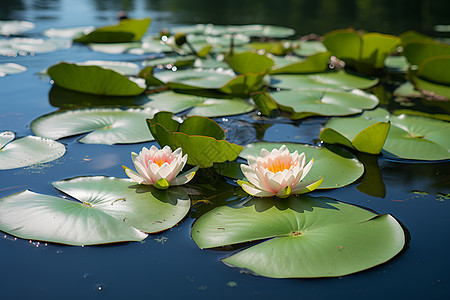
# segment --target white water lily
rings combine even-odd
[[[172,152],[170,147],[166,146],[162,149],[153,146],[149,149],[143,147],[139,154],[132,152],[131,157],[137,171],[137,173],[123,165],[123,168],[128,176],[139,184],[152,185],[160,189],[165,189],[171,186],[175,186],[184,184],[190,181],[194,176],[199,167],[197,166],[186,172],[178,176],[177,175],[184,167],[187,161],[188,154],[182,155],[182,149],[179,148]]]
[[[241,170],[249,182],[239,180],[238,183],[248,194],[259,197],[268,197],[275,196],[283,198],[293,194],[299,194],[306,193],[315,189],[323,182],[323,178],[316,181],[308,182],[302,182],[303,179],[311,169],[313,164],[313,158],[309,163],[305,165],[305,153],[298,154],[297,150],[291,154],[285,144],[279,149],[274,149],[270,152],[263,148],[260,153],[260,157],[248,156],[248,165],[241,164]]]

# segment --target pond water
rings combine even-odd
[[[199,173],[195,182],[207,181],[216,191],[204,186],[197,199],[210,199],[212,204],[197,202],[188,216],[178,225],[159,234],[150,235],[142,242],[124,243],[101,246],[75,247],[17,239],[7,234],[0,234],[1,275],[0,280],[0,298],[5,299],[19,299],[37,297],[73,299],[88,298],[120,299],[195,297],[199,299],[228,298],[271,299],[275,297],[291,297],[295,299],[350,298],[429,299],[443,299],[450,294],[449,258],[450,202],[446,196],[449,192],[449,163],[404,162],[380,157],[378,163],[386,190],[385,197],[373,197],[358,191],[359,181],[342,189],[314,191],[314,196],[324,196],[365,207],[380,213],[391,213],[409,230],[411,238],[405,250],[391,261],[366,271],[338,278],[310,279],[272,279],[242,273],[219,262],[231,251],[200,250],[190,237],[191,225],[198,216],[216,206],[226,204],[228,199],[219,194],[234,187],[207,170]],[[300,34],[323,33],[333,29],[349,26],[392,33],[413,29],[428,33],[432,32],[433,26],[448,21],[448,2],[439,1],[284,1],[282,6],[274,1],[225,1],[211,5],[211,1],[96,1],[43,0],[39,1],[11,1],[0,4],[0,19],[20,19],[34,22],[37,26],[29,35],[38,37],[42,31],[51,27],[96,26],[114,23],[118,10],[127,10],[131,17],[152,17],[151,33],[178,24],[201,23],[234,24],[263,23],[293,27]],[[30,122],[38,117],[57,110],[49,101],[50,79],[37,75],[40,71],[60,61],[79,61],[99,59],[141,62],[144,57],[128,54],[114,55],[98,53],[78,44],[68,49],[16,57],[0,57],[0,63],[13,62],[27,66],[27,72],[0,78],[0,131],[12,130],[19,137],[31,135]],[[106,146],[77,143],[78,136],[60,140],[67,148],[66,155],[52,162],[24,168],[0,171],[0,197],[27,189],[49,195],[60,195],[49,182],[83,175],[102,175],[126,178],[121,165],[131,165],[130,152],[155,143]],[[285,119],[263,119],[254,112],[249,114],[215,119],[228,133],[227,139],[241,145],[255,141],[316,143],[326,118],[312,118],[299,122],[292,122]]]

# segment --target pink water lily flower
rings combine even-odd
[[[241,164],[241,169],[248,181],[238,181],[238,183],[248,194],[259,197],[268,197],[275,196],[283,198],[293,194],[299,194],[306,193],[315,189],[323,182],[323,178],[316,181],[304,182],[302,181],[312,167],[313,163],[313,158],[309,163],[305,165],[305,153],[298,154],[297,150],[291,154],[285,144],[279,149],[274,149],[270,152],[263,148],[260,153],[260,157],[248,156],[248,165]]]
[[[165,146],[162,150],[152,145],[150,149],[143,147],[139,154],[132,152],[131,154],[132,160],[135,166],[137,173],[133,171],[125,166],[123,166],[127,176],[139,184],[152,185],[160,189],[165,189],[171,186],[175,186],[184,184],[190,181],[194,176],[199,167],[197,166],[186,172],[178,176],[179,172],[183,169],[187,161],[188,154],[182,155],[182,149],[179,148],[172,152],[171,147]]]

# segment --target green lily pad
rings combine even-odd
[[[332,128],[326,128],[321,131],[319,138],[324,142],[330,144],[340,144],[356,150],[362,152],[372,154],[379,154],[384,146],[389,130],[390,126],[390,122],[378,122],[365,128],[359,132],[351,132],[350,136],[351,140]]]
[[[26,71],[27,69],[26,67],[18,64],[12,63],[1,63],[0,66],[0,77],[3,77],[7,75],[8,74],[16,74],[21,73]]]
[[[179,188],[171,188],[162,192],[153,187],[137,185],[133,180],[110,177],[96,176],[98,177],[80,177],[52,183],[55,188],[77,199],[76,201],[52,196],[39,194],[26,190],[0,199],[0,230],[21,238],[75,245],[82,245],[101,244],[126,241],[141,241],[147,236],[146,232],[158,232],[172,227],[185,217],[190,208],[190,200],[186,193]]]
[[[81,27],[57,28],[51,28],[47,29],[42,33],[46,36],[51,38],[72,39],[76,37],[80,36],[83,34],[87,34],[92,31],[96,28],[93,26],[83,26]]]
[[[241,74],[254,73],[267,73],[271,69],[274,64],[273,60],[265,55],[261,55],[253,52],[243,52],[245,53],[240,53],[229,56],[226,59],[229,64],[234,71]]]
[[[304,179],[305,182],[317,180],[319,178],[325,178],[319,189],[339,188],[350,184],[358,179],[364,173],[364,167],[356,158],[356,157],[347,151],[343,151],[336,149],[331,150],[324,147],[321,148],[304,144],[290,143],[279,143],[257,142],[246,145],[239,156],[245,159],[250,155],[258,157],[262,148],[264,148],[270,151],[275,148],[279,149],[283,144],[286,145],[290,152],[294,152],[296,150],[300,153],[304,152],[306,156],[306,161],[314,160],[313,166]]]
[[[49,76],[54,80],[55,84],[68,89],[91,94],[115,96],[128,96],[141,94],[145,89],[145,81],[142,79],[138,79],[132,80],[123,75],[118,73],[115,71],[97,66],[83,66],[61,62],[61,63],[54,65],[48,69]]]
[[[123,75],[130,76],[135,76],[139,73],[140,69],[140,68],[137,64],[129,62],[116,61],[94,60],[89,60],[91,61],[77,62],[76,65],[81,66],[98,66],[103,68],[106,69],[112,70]]]
[[[200,248],[211,248],[248,242],[263,241],[221,260],[226,264],[243,269],[262,276],[278,278],[288,278],[297,277],[306,278],[342,276],[368,269],[388,261],[399,253],[404,247],[406,239],[403,227],[390,215],[378,215],[362,208],[327,198],[320,198],[305,196],[293,196],[284,200],[270,198],[266,199],[254,199],[237,208],[224,206],[216,208],[205,214],[194,223],[191,233],[194,240]]]
[[[419,89],[425,90],[445,97],[450,99],[450,55],[443,55],[441,56],[434,56],[424,60],[419,67],[418,70],[411,70],[410,75],[411,79]]]
[[[243,99],[220,99],[203,97],[192,95],[176,93],[172,91],[168,91],[160,93],[146,95],[151,101],[142,105],[140,107],[157,109],[163,111],[168,111],[176,113],[192,108],[187,115],[190,116],[197,115],[207,117],[213,117],[234,115],[246,113],[254,110],[254,107],[248,102]]]
[[[243,147],[229,142],[225,140],[225,132],[217,123],[210,119],[199,116],[193,116],[189,117],[181,124],[172,119],[172,113],[168,112],[159,112],[151,119],[147,119],[148,127],[158,143],[161,147],[168,145],[174,150],[182,147],[183,153],[188,154],[188,159],[187,163],[191,165],[198,165],[202,168],[210,167],[215,163],[235,160]]]
[[[376,78],[370,78],[352,74],[344,71],[340,71],[336,72],[331,72],[303,75],[272,75],[270,86],[274,88],[288,89],[317,88],[322,89],[326,87],[331,88],[351,89],[353,88],[366,89],[376,85],[380,81]]]
[[[285,110],[292,112],[291,119],[298,119],[317,115],[324,116],[336,116],[349,115],[361,113],[363,109],[371,109],[377,106],[379,101],[375,95],[367,93],[357,89],[349,91],[323,89],[325,90],[314,89],[308,90],[294,90],[269,93],[273,100]]]
[[[30,53],[32,54],[39,53],[46,53],[51,52],[62,49],[66,49],[71,46],[71,42],[66,40],[56,39],[25,38],[12,38],[8,39],[4,39],[0,40],[0,54],[8,56],[16,56],[20,53],[22,55]]]
[[[151,20],[150,18],[145,18],[143,19],[127,19],[121,20],[119,24],[116,25],[100,27],[89,33],[81,36],[74,39],[74,42],[83,43],[122,43],[126,42],[139,41],[145,33],[147,29],[150,24]]]
[[[15,134],[9,131],[0,133],[0,170],[19,168],[52,161],[64,155],[66,150],[64,146],[60,143],[55,141],[34,136],[28,136],[14,140]]]
[[[226,84],[231,80],[236,77],[228,72],[206,71],[196,70],[180,70],[175,72],[173,71],[163,71],[155,73],[154,76],[159,80],[168,84],[171,88],[176,89],[219,89]]]
[[[450,46],[444,43],[440,43],[433,40],[420,40],[414,42],[412,41],[406,45],[405,44],[403,54],[407,59],[410,64],[419,66],[427,59],[434,56],[450,55]]]
[[[392,53],[395,48],[400,45],[401,39],[398,37],[390,35],[377,33],[368,33],[360,34],[352,29],[346,29],[342,30],[335,30],[324,35],[323,43],[331,53],[333,55],[345,61],[348,66],[355,68],[358,72],[371,74],[384,67],[384,61],[387,56]]]
[[[162,66],[168,68],[166,69],[171,69],[174,65],[178,68],[182,67],[191,66],[194,64],[196,57],[194,56],[187,56],[183,57],[177,56],[166,56],[164,57],[145,61],[145,65],[148,66],[155,67]]]
[[[89,132],[91,132],[80,139],[79,142],[91,144],[109,144],[139,143],[155,140],[148,131],[145,120],[153,116],[155,111],[148,109],[133,109],[123,110],[116,108],[92,108],[90,109],[84,109],[60,111],[39,117],[31,123],[31,129],[35,135],[53,139],[57,139]]]
[[[88,46],[91,50],[102,53],[113,54],[120,54],[131,51],[134,49],[139,49],[143,43],[139,42],[130,42],[128,43],[112,43],[108,44],[96,43],[92,43],[88,44]],[[155,52],[151,52],[154,53],[158,53],[156,50]]]
[[[228,26],[228,30],[232,32],[244,34],[250,36],[256,37],[279,38],[286,38],[291,36],[295,34],[295,30],[290,28],[279,26],[265,25],[253,24],[251,25]]]
[[[352,140],[355,135],[366,127],[376,123],[390,121],[391,125],[387,139],[383,147],[384,152],[399,158],[421,160],[439,160],[450,159],[450,142],[448,138],[450,131],[450,126],[447,122],[419,116],[404,115],[394,116],[390,115],[385,109],[379,108],[373,111],[366,111],[361,116],[350,118],[334,118],[328,121],[325,126],[333,129],[344,135],[347,139]]]
[[[34,23],[26,21],[18,20],[0,20],[0,35],[14,35],[21,34],[27,31],[34,29],[35,27]]]
[[[321,53],[314,54],[310,56],[303,60],[282,66],[279,66],[275,60],[275,65],[270,72],[270,74],[292,74],[311,73],[322,72],[328,69],[328,63],[330,56],[330,52],[319,52]]]
[[[297,55],[305,57],[308,56],[322,52],[326,52],[327,48],[324,46],[322,42],[318,41],[294,41],[292,44],[293,52]]]

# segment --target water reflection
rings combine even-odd
[[[316,1],[302,0],[288,0],[281,2],[270,0],[229,0],[225,1],[195,0],[188,1],[178,0],[89,0],[76,1],[62,0],[45,0],[23,1],[3,1],[0,5],[0,19],[12,19],[23,18],[28,11],[49,11],[62,20],[66,14],[74,14],[79,13],[80,20],[92,17],[82,13],[78,6],[92,8],[92,14],[96,14],[98,18],[108,18],[104,13],[113,12],[115,16],[120,11],[125,11],[132,17],[152,16],[157,22],[161,21],[165,27],[169,24],[204,23],[227,24],[246,24],[257,23],[287,26],[296,29],[298,33],[304,35],[312,32],[323,34],[333,29],[351,27],[373,31],[397,34],[411,29],[426,33],[432,34],[434,25],[448,23],[449,1],[415,0],[368,0],[364,1],[350,0],[320,0]],[[35,19],[43,17],[36,14]]]

